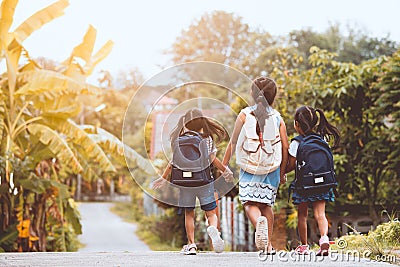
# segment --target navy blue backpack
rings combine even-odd
[[[171,176],[171,183],[181,186],[188,187],[195,187],[207,184],[213,181],[212,169],[212,165],[210,162],[208,150],[207,141],[200,133],[193,131],[187,131],[176,139],[173,143],[172,171]]]
[[[289,198],[291,190],[296,190],[299,194],[306,195],[317,193],[321,193],[329,191],[332,188],[336,188],[337,184],[335,177],[333,157],[331,150],[327,142],[320,136],[316,134],[312,134],[304,136],[300,135],[292,139],[298,141],[299,145],[296,156],[295,179],[290,185],[289,190]]]

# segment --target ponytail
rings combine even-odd
[[[305,108],[307,112],[301,113],[300,111],[298,114],[295,119],[295,120],[299,122],[300,126],[300,127],[305,134],[313,133],[312,132],[316,124],[318,119],[315,113],[315,112],[316,111],[309,107],[303,107]]]
[[[265,124],[265,120],[269,117],[268,116],[266,109],[269,106],[265,98],[262,93],[262,91],[260,91],[260,93],[256,100],[257,102],[257,106],[253,113],[256,118],[257,122],[256,130],[259,137],[259,141],[260,141],[262,148],[264,145],[263,132]]]
[[[217,138],[216,144],[217,143],[219,143],[227,138],[228,135],[225,129],[219,124],[211,119],[204,117],[202,118],[203,122],[203,126],[204,134],[206,137],[211,136],[212,139],[214,139],[213,136],[214,134]]]
[[[334,140],[334,142],[333,146],[336,147],[339,145],[340,141],[340,137],[339,130],[328,122],[322,110],[320,109],[316,109],[316,112],[318,112],[320,116],[319,123],[316,130],[317,133],[328,140],[329,141],[331,136],[333,136]]]
[[[264,146],[263,134],[265,123],[265,121],[268,117],[267,108],[272,104],[275,98],[277,91],[277,87],[275,81],[269,78],[265,77],[258,77],[253,81],[251,89],[251,93],[253,98],[256,103],[257,107],[252,113],[256,118],[257,122],[257,126],[256,130],[258,135],[261,146]]]
[[[340,142],[340,137],[339,130],[328,122],[322,110],[320,109],[315,109],[311,107],[307,106],[302,106],[297,109],[294,117],[295,121],[299,123],[299,127],[300,127],[304,134],[310,134],[314,132],[314,131],[322,137],[328,141],[332,135],[334,139],[334,147],[338,146]],[[317,111],[319,114],[319,124],[317,125],[318,120]]]

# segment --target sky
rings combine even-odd
[[[260,27],[273,35],[284,35],[293,30],[310,28],[318,32],[324,32],[331,24],[340,23],[344,28],[348,25],[357,25],[372,36],[377,37],[386,37],[389,33],[390,39],[400,42],[400,17],[398,12],[400,8],[400,1],[396,0],[324,0],[274,0],[166,0],[69,0],[70,4],[65,10],[65,14],[51,22],[32,34],[23,44],[33,58],[43,57],[61,62],[69,56],[73,48],[81,42],[88,27],[92,25],[97,31],[96,51],[108,40],[112,40],[114,44],[113,50],[106,59],[97,66],[91,78],[94,82],[99,77],[101,70],[108,70],[115,77],[119,71],[127,71],[137,68],[147,80],[167,67],[171,67],[168,56],[164,55],[163,51],[169,49],[180,33],[205,13],[220,10],[235,14],[243,18],[243,22],[248,24],[252,27]],[[15,11],[13,24],[11,30],[15,28],[31,15],[56,1],[52,0],[20,0]]]

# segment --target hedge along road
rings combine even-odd
[[[78,204],[82,219],[81,221],[83,234],[79,236],[79,240],[85,246],[78,251],[81,252],[114,252],[119,251],[125,252],[150,251],[149,247],[135,235],[137,225],[125,222],[118,216],[111,212],[110,209],[113,205],[112,203],[96,202],[88,203],[82,202]]]

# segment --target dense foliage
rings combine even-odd
[[[395,208],[400,206],[399,182],[400,159],[399,150],[399,78],[399,45],[387,37],[380,39],[366,35],[360,30],[352,29],[347,36],[341,33],[339,25],[333,25],[323,33],[317,33],[309,29],[291,32],[288,36],[273,36],[259,29],[252,29],[243,23],[240,17],[222,12],[212,12],[205,15],[196,21],[179,36],[169,52],[173,55],[174,63],[182,63],[197,60],[213,61],[237,68],[252,78],[262,75],[270,76],[277,81],[279,88],[278,98],[274,106],[280,111],[286,123],[289,136],[293,136],[295,132],[292,126],[294,111],[299,105],[310,105],[324,110],[329,120],[340,129],[342,140],[341,145],[334,150],[336,170],[339,182],[337,205],[357,204],[367,207],[369,213],[376,226],[380,220],[379,211],[383,208]],[[239,98],[230,105],[237,112],[245,105]],[[287,185],[280,188],[281,201],[286,202]],[[204,96],[212,96],[204,92]],[[221,24],[222,18],[225,23]]]
[[[122,74],[116,83],[106,70],[99,87],[87,83],[86,78],[92,73],[94,68],[111,50],[112,42],[108,42],[97,52],[93,54],[96,30],[90,26],[81,44],[74,48],[70,56],[62,64],[43,59],[32,59],[22,44],[31,33],[60,15],[69,2],[61,0],[31,17],[13,32],[9,32],[12,23],[14,2],[5,0],[1,6],[0,44],[1,48],[0,60],[6,62],[7,71],[0,76],[0,183],[0,250],[11,251],[19,250],[60,251],[77,250],[75,236],[82,231],[74,198],[78,174],[88,183],[100,177],[108,177],[111,183],[118,173],[128,176],[123,150],[130,151],[134,162],[145,161],[138,153],[145,155],[147,151],[136,151],[121,143],[123,119],[128,120],[131,133],[124,142],[135,148],[139,142],[150,142],[151,122],[144,126],[136,123],[148,115],[144,107],[137,107],[137,113],[124,116],[129,100],[143,79],[137,70]],[[251,78],[264,75],[274,78],[279,86],[278,98],[275,104],[286,122],[290,137],[295,133],[292,124],[294,109],[304,104],[322,108],[330,119],[341,130],[342,144],[334,150],[338,178],[340,182],[338,204],[359,204],[367,206],[371,217],[376,224],[380,221],[377,206],[396,207],[400,206],[400,150],[399,146],[400,88],[400,54],[398,44],[387,38],[377,39],[354,29],[347,35],[341,34],[339,25],[334,25],[321,34],[310,29],[291,32],[288,36],[273,36],[261,29],[252,29],[238,16],[220,11],[204,14],[179,36],[168,52],[175,64],[201,60],[217,62],[236,68]],[[164,241],[175,241],[176,246],[185,239],[182,231],[177,235],[162,230],[182,224],[182,217],[177,217],[175,209],[169,209],[157,220],[142,218],[147,232],[158,232]],[[188,90],[173,92],[172,96],[180,101],[196,96],[223,98],[225,93],[220,87],[206,88],[196,85]],[[238,112],[245,103],[238,98],[230,104]],[[138,189],[133,200],[135,205],[142,205]],[[139,179],[146,176],[140,167],[135,173]],[[279,192],[284,202],[286,187]],[[113,90],[117,83],[121,90]],[[26,59],[22,64],[21,56]]]

